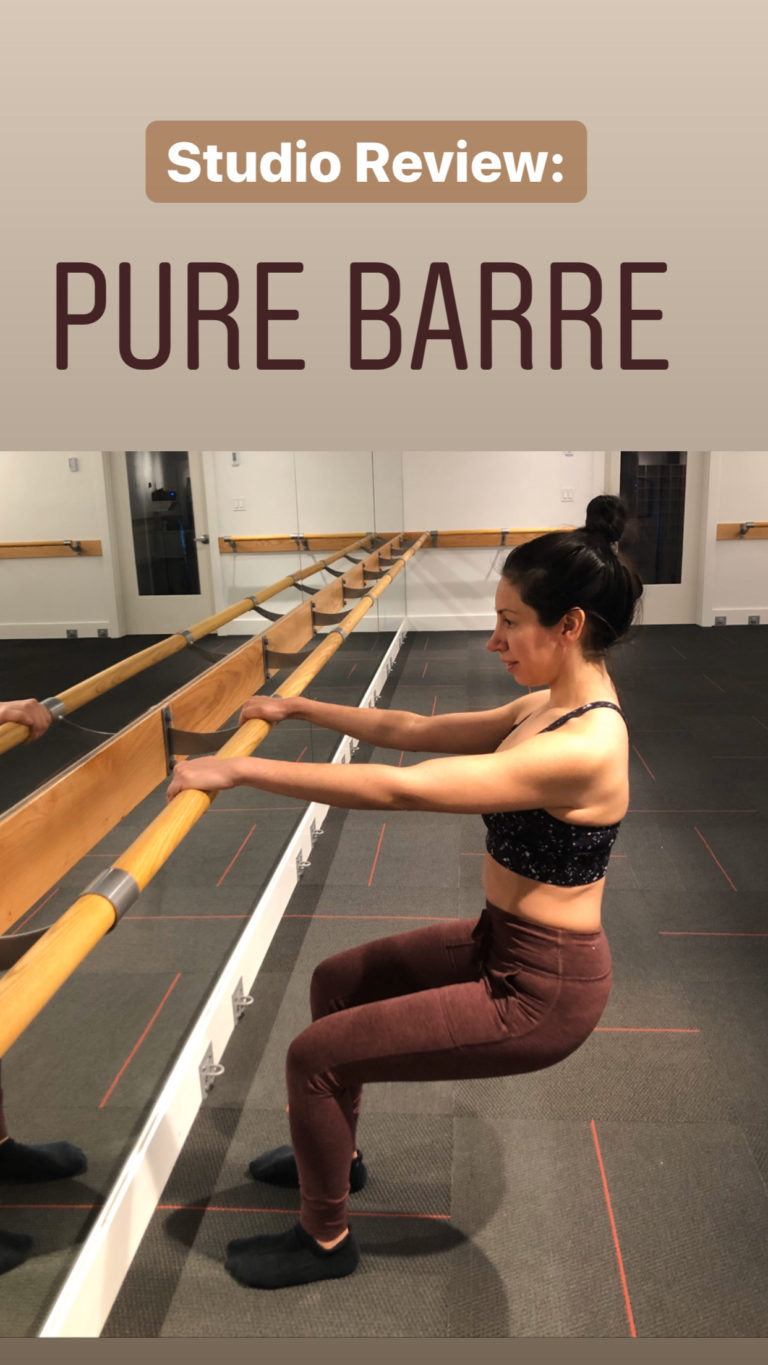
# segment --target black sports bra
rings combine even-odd
[[[617,837],[620,823],[598,826],[581,825],[560,820],[542,809],[487,813],[482,817],[487,827],[486,848],[491,857],[503,867],[537,882],[566,887],[586,885],[605,877],[611,849]],[[626,722],[624,714],[615,703],[599,700],[584,705],[559,718],[537,733],[546,733],[594,708],[605,707],[616,710]]]

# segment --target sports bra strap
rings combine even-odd
[[[620,707],[610,701],[604,700],[597,700],[586,704],[569,712],[548,725],[540,733],[545,733],[560,727],[572,718],[577,717],[592,709],[601,707],[616,710],[621,717],[628,724],[626,717]]]

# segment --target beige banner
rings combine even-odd
[[[177,4],[42,0],[16,9],[6,31],[6,152],[0,365],[5,381],[0,448],[462,449],[642,448],[763,449],[765,442],[768,185],[759,172],[764,160],[766,10],[750,0],[632,0],[419,2],[246,3],[242,0]],[[297,186],[278,182],[279,203],[155,203],[146,196],[146,128],[171,122],[184,129],[253,124],[304,134],[313,147],[317,128],[409,129],[400,151],[436,150],[411,141],[419,126],[453,133],[525,120],[587,129],[589,190],[580,202],[393,202],[392,193],[422,194],[425,179],[358,187],[387,193],[387,202],[287,202]],[[64,322],[57,367],[57,265],[89,265],[66,276],[65,312],[93,320]],[[378,368],[354,368],[353,352],[364,361],[387,360]],[[666,368],[636,368],[633,361],[667,361]],[[351,319],[357,289],[359,335]]]

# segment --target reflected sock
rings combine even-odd
[[[31,1252],[33,1245],[33,1241],[31,1237],[21,1234],[17,1234],[0,1229],[0,1276],[23,1262]]]
[[[300,1224],[296,1225],[285,1234],[256,1236],[249,1239],[240,1239],[228,1245],[225,1264],[230,1274],[240,1282],[252,1287],[272,1289],[343,1277],[352,1273],[359,1263],[359,1250],[351,1232],[335,1247],[330,1250],[323,1249]]]
[[[255,1180],[282,1187],[299,1188],[299,1179],[295,1157],[291,1146],[285,1145],[268,1151],[250,1162],[248,1171]],[[350,1192],[355,1193],[365,1186],[367,1178],[367,1170],[362,1160],[362,1152],[358,1150],[358,1154],[352,1161],[350,1169]]]
[[[67,1178],[83,1173],[87,1167],[87,1160],[83,1152],[71,1143],[64,1141],[36,1145],[19,1143],[10,1138],[0,1144],[0,1183],[33,1183]]]

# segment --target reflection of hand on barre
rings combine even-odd
[[[29,740],[38,739],[50,726],[52,719],[51,712],[36,699],[29,699],[0,702],[0,724],[8,722],[28,726],[30,731]]]

